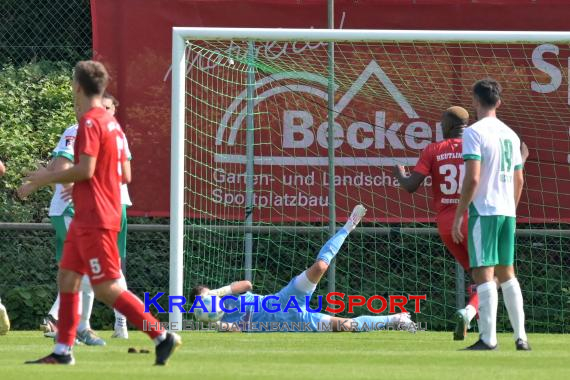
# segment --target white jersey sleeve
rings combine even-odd
[[[121,184],[121,204],[123,205],[132,206],[132,204],[128,190],[128,188],[127,184]],[[128,161],[132,161],[132,157],[131,153],[126,136],[123,131],[123,153]]]
[[[71,127],[67,128],[61,136],[58,143],[52,153],[52,158],[60,157],[64,157],[72,161],[74,160],[74,145],[77,133],[78,125],[72,125]]]
[[[128,142],[128,141],[125,134],[123,132],[124,148],[124,153],[127,159],[127,160],[131,161],[132,159],[132,157]]]
[[[52,159],[63,157],[74,163],[74,146],[77,133],[78,125],[76,124],[67,128],[61,136],[55,148],[52,152]],[[49,216],[61,216],[72,206],[70,201],[64,201],[60,195],[64,187],[60,184],[56,184],[54,194],[51,200],[49,210]]]
[[[478,133],[474,129],[470,128],[466,128],[463,135],[463,142],[462,146],[463,152],[463,160],[477,160],[481,161],[482,154],[481,151],[481,139]]]

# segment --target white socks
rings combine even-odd
[[[155,338],[153,340],[156,346],[157,346],[161,343],[166,339],[166,332],[163,332],[162,334]]]
[[[114,329],[118,330],[126,328],[127,321],[125,316],[122,314],[116,309],[114,309],[115,318],[115,322]],[[121,277],[118,281],[119,285],[124,289],[126,290],[127,288],[126,280],[121,270]]]
[[[82,279],[80,293],[82,296],[81,315],[79,324],[77,330],[79,332],[85,331],[86,329],[90,329],[90,320],[94,299],[94,293],[87,275],[83,275]]]
[[[306,270],[294,279],[294,284],[295,288],[302,292],[307,294],[307,295],[311,294],[315,291],[316,287],[317,284],[311,282],[308,278],[306,274]]]
[[[60,355],[67,355],[71,354],[71,347],[60,343],[56,343],[54,350],[54,353]]]
[[[477,313],[477,310],[471,305],[467,305],[465,308],[467,318],[470,323]]]
[[[352,232],[360,222],[366,213],[367,210],[366,210],[364,206],[359,204],[360,205],[355,206],[348,220],[344,226],[343,227],[348,233]]]
[[[59,292],[58,293],[56,299],[49,312],[50,315],[56,320],[58,320],[59,307],[60,303],[60,299]]]
[[[479,327],[482,341],[492,347],[497,344],[496,325],[498,302],[498,293],[496,284],[493,280],[479,285],[478,284],[477,291],[479,298]]]
[[[523,306],[523,299],[520,285],[516,277],[501,284],[505,305],[507,309],[511,325],[514,332],[514,340],[521,339],[527,342],[527,337],[524,326],[525,318]]]

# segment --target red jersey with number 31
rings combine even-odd
[[[120,187],[122,181],[121,164],[125,159],[123,152],[123,133],[117,121],[105,109],[96,107],[89,110],[80,120],[74,150],[74,160],[76,165],[79,161],[81,155],[87,155],[96,158],[95,172],[91,179],[75,183],[73,191],[73,201],[75,209],[75,215],[73,221],[76,227],[120,231],[121,212]]]
[[[425,176],[432,176],[432,188],[434,205],[439,217],[444,213],[450,212],[454,214],[459,201],[464,174],[464,162],[462,156],[462,138],[452,138],[428,145],[422,152],[418,162],[413,170]]]

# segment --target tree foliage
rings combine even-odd
[[[51,189],[45,189],[32,196],[29,200],[22,202],[16,197],[16,191],[27,171],[34,168],[38,163],[46,162],[60,135],[64,129],[75,122],[70,81],[71,69],[67,64],[49,63],[45,62],[15,67],[7,64],[0,69],[0,157],[7,169],[6,174],[0,181],[0,222],[38,222],[47,215],[45,210],[50,201]]]

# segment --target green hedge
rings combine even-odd
[[[50,308],[56,296],[56,280],[57,268],[54,258],[55,252],[53,231],[14,231],[0,230],[0,254],[2,258],[1,265],[3,274],[0,278],[0,295],[7,308],[14,330],[35,330]],[[168,292],[169,269],[168,264],[169,236],[167,232],[141,232],[129,234],[126,278],[129,288],[141,298],[147,290],[153,295],[160,291]],[[113,311],[96,300],[91,321],[95,329],[111,329],[114,321]],[[166,297],[160,303],[166,308]],[[167,314],[160,316],[160,319],[167,320]]]
[[[16,196],[16,191],[26,171],[34,168],[38,163],[47,161],[52,150],[65,128],[75,122],[70,81],[71,69],[68,65],[44,62],[16,67],[7,64],[0,69],[0,159],[5,163],[7,172],[0,182],[0,222],[39,222],[46,215],[45,211],[51,196],[51,189],[45,189],[32,196],[27,202],[21,202]]]
[[[396,235],[389,237],[368,236],[365,249],[359,245],[357,236],[344,247],[337,259],[337,291],[358,295],[427,294],[428,301],[422,303],[422,313],[415,318],[427,323],[430,330],[449,330],[453,328],[452,319],[455,308],[455,265],[452,259],[441,250],[433,249],[429,253],[425,244],[438,245],[437,237],[422,239],[408,235]],[[3,275],[0,279],[0,294],[9,311],[15,329],[36,329],[50,307],[56,295],[53,231],[0,231],[0,249]],[[543,246],[536,247],[540,238],[518,238],[517,269],[524,297],[528,332],[570,333],[570,280],[564,254],[554,252],[567,252],[570,245],[569,239],[542,238]],[[253,284],[256,293],[263,294],[275,293],[288,283],[290,279],[312,263],[321,243],[320,236],[294,236],[279,240],[265,236],[254,239],[254,270]],[[128,239],[127,280],[130,289],[141,297],[147,291],[151,293],[168,292],[169,270],[169,232],[129,232]],[[185,291],[198,283],[219,286],[243,277],[243,255],[237,249],[242,238],[226,240],[225,255],[212,257],[212,248],[205,250],[198,246],[200,240],[196,234],[193,241],[188,242],[189,252],[185,261]],[[110,329],[113,323],[113,312],[96,301],[91,324],[97,329]],[[510,332],[507,312],[500,302],[498,329]],[[327,284],[324,278],[317,290],[317,294],[325,295]],[[279,253],[278,246],[291,248],[296,254]],[[161,304],[166,309],[167,298],[163,297]],[[360,308],[355,314],[366,312]],[[167,314],[159,316],[166,321]]]

